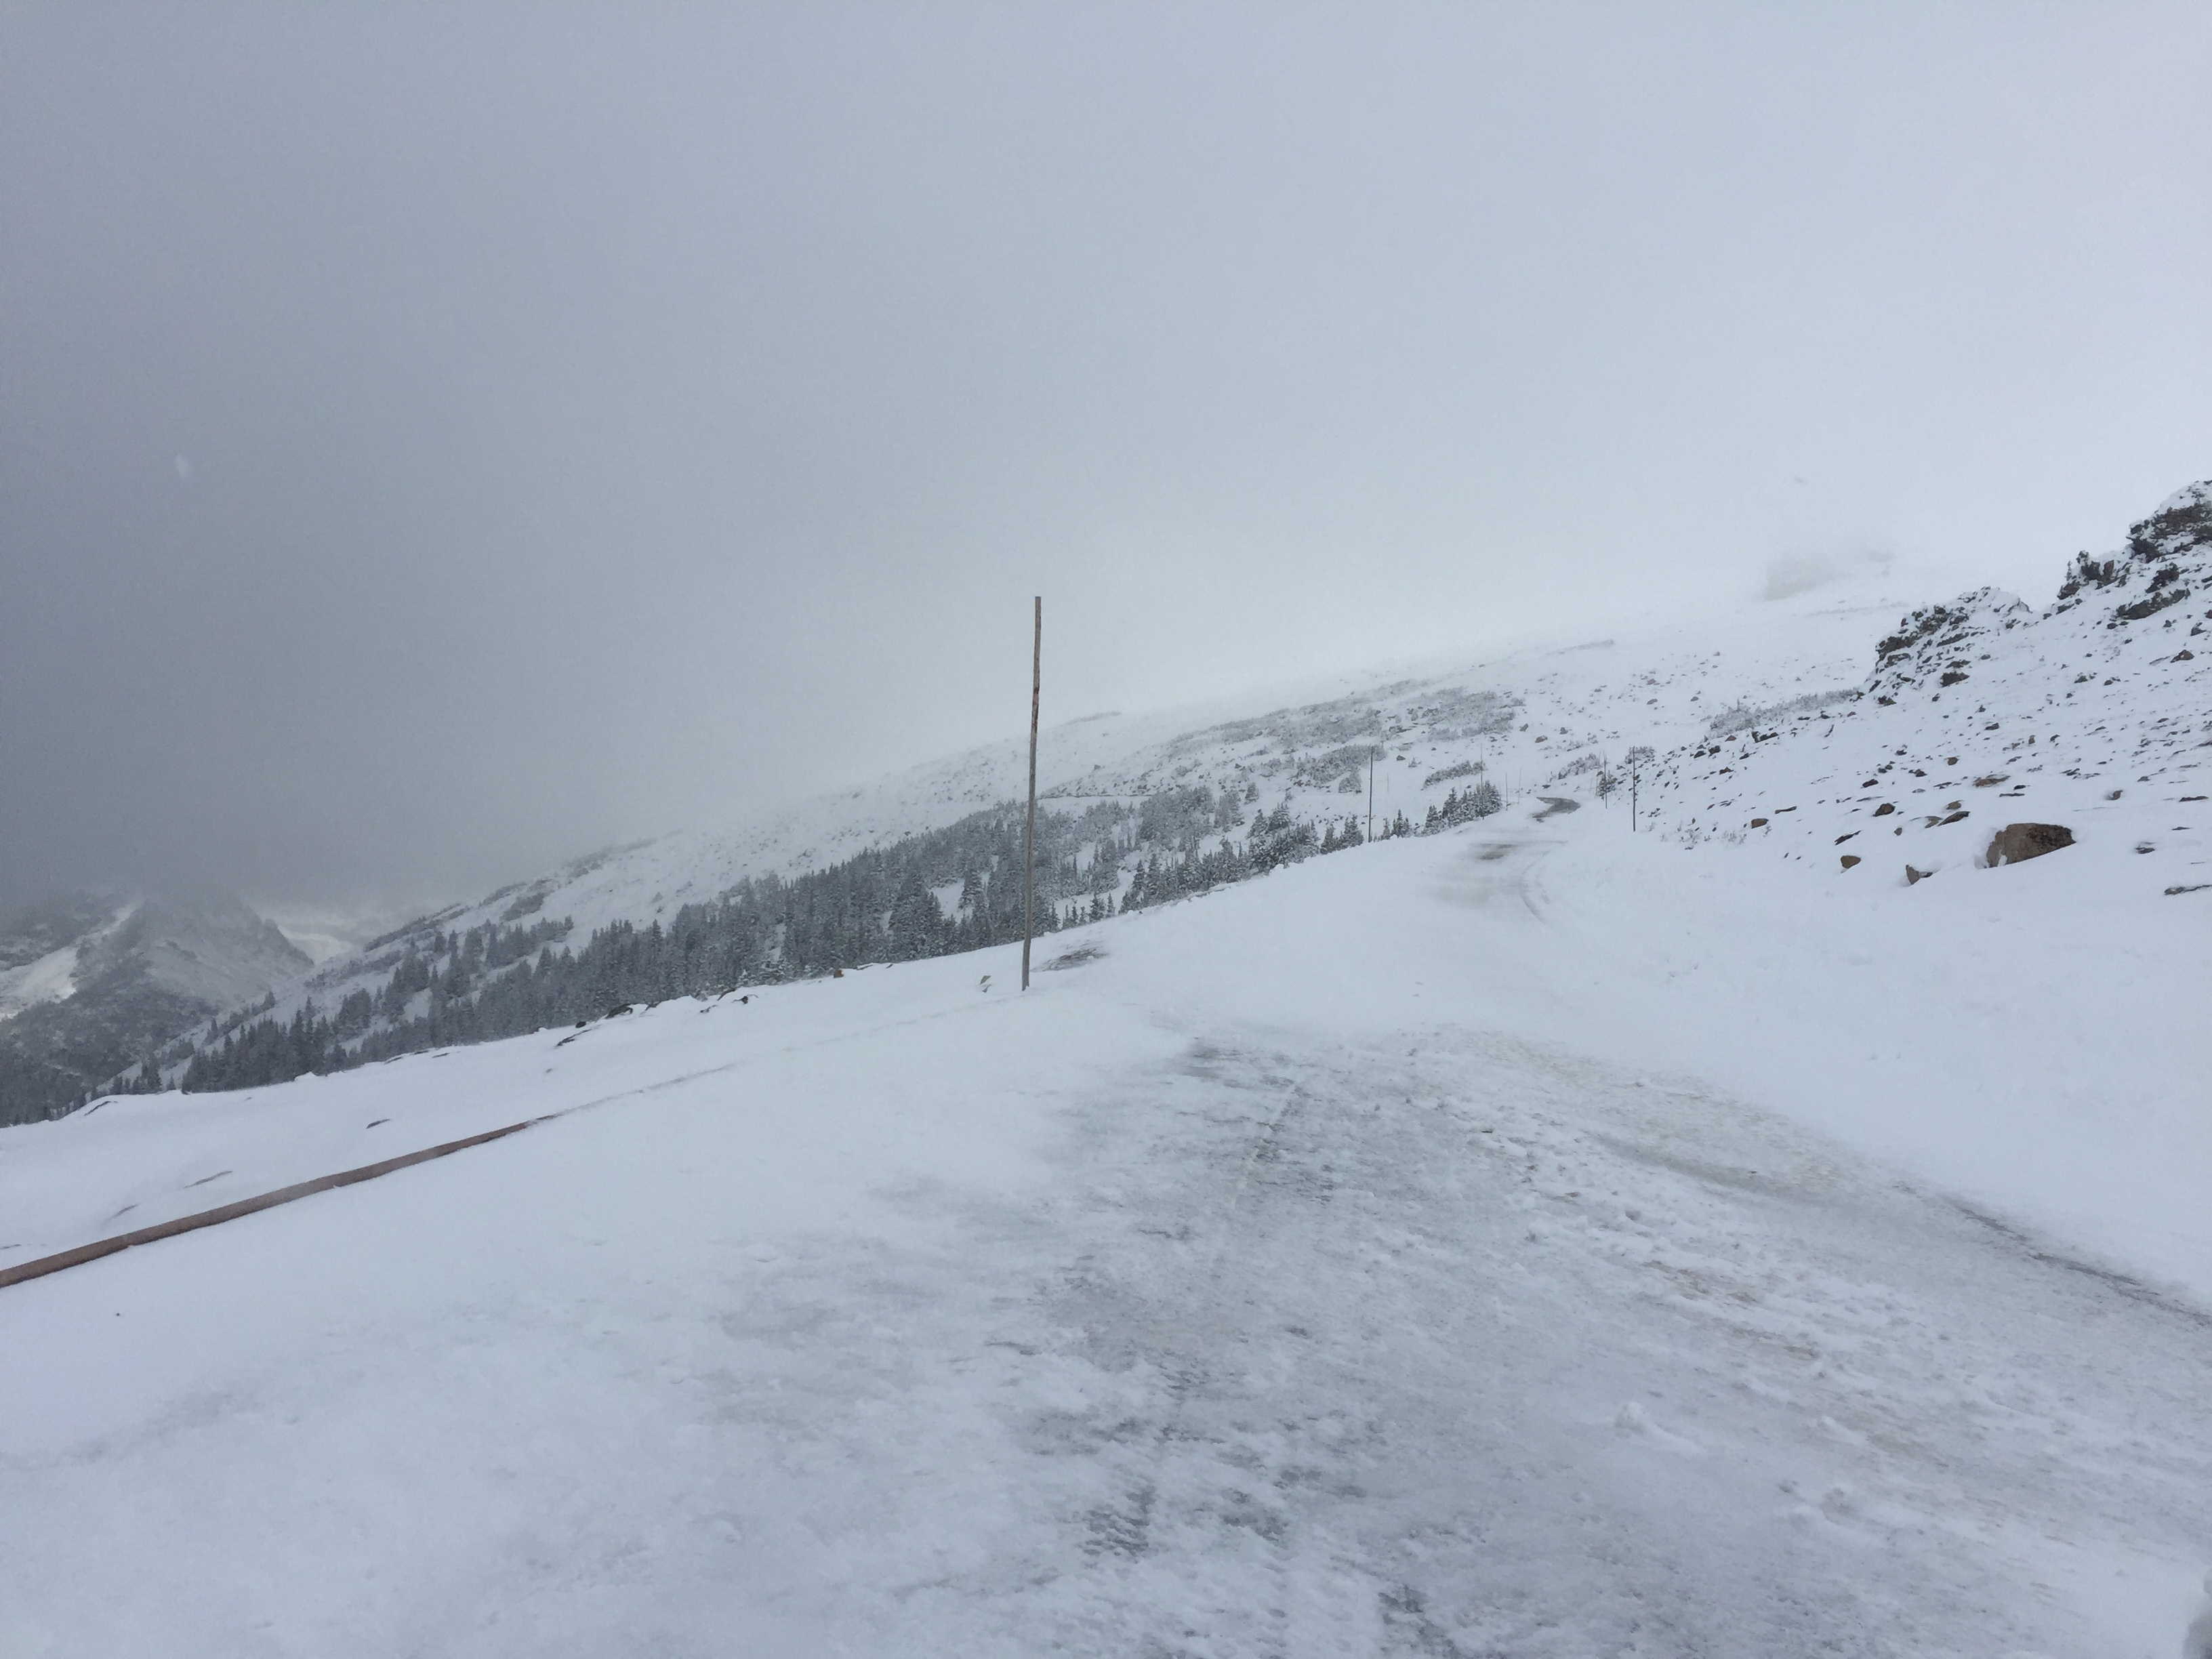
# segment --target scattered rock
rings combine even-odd
[[[2185,647],[2176,654],[2171,660],[2177,662],[2190,660],[2193,660],[2194,653]]]
[[[1763,817],[1751,818],[1749,827],[1755,829],[1765,827],[1769,822],[1769,818]]]
[[[1858,855],[1844,854],[1840,860],[1842,869],[1848,870],[1862,863],[1862,860]]]
[[[2175,896],[2196,891],[2212,890],[2212,883],[2168,886],[2164,890],[2165,896]]]
[[[1844,842],[1854,837],[1858,832],[1853,831],[1837,837],[1834,844],[1840,845]]]
[[[2008,781],[2008,775],[2001,775],[1992,774],[1976,778],[1973,781],[1973,786],[1978,787],[1990,787],[2000,785]]]
[[[1908,886],[1928,878],[1935,872],[1931,871],[1923,871],[1917,869],[1908,863],[1905,868],[1906,883]]]
[[[1883,803],[1875,809],[1873,816],[1878,817],[1893,814],[1896,810],[1893,803]]]
[[[1990,868],[2032,859],[2075,843],[2071,830],[2061,825],[2030,823],[2008,824],[1993,837],[1984,861]]]

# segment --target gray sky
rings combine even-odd
[[[616,837],[726,817],[1016,730],[1025,716],[1028,595],[1048,595],[1048,718],[1159,704],[1547,627],[1735,599],[1778,560],[1890,554],[2009,582],[2040,601],[2075,548],[2104,546],[2212,456],[2212,8],[1916,4],[1038,7],[21,6],[0,9],[0,902],[57,882],[210,877],[265,902],[402,901],[478,890]]]

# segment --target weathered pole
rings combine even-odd
[[[1031,946],[1034,927],[1034,866],[1037,750],[1041,679],[1042,596],[1036,596],[1034,604],[1032,699],[1029,761],[1027,817],[1025,832],[1024,933],[1022,961],[1022,988],[1025,991],[1030,987]]]
[[[1368,785],[1368,803],[1366,818],[1366,840],[1371,842],[1374,832],[1373,819],[1375,767],[1378,750],[1370,745],[1370,753]]]

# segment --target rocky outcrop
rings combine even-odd
[[[1877,665],[1868,684],[1868,692],[1891,696],[1926,685],[1936,690],[1971,680],[1975,664],[1986,655],[1984,639],[2034,622],[2034,613],[2019,597],[2000,588],[1984,586],[1948,605],[1929,605],[1910,614],[1876,647]]]
[[[2105,626],[2114,629],[2144,621],[2212,586],[2212,479],[2194,483],[2171,497],[2152,516],[2131,526],[2125,548],[2101,560],[2087,552],[2078,555],[2050,615],[2057,615],[2084,606],[2111,605]]]

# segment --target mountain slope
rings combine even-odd
[[[1364,841],[1370,824],[1364,771],[1375,762],[1375,831],[1419,828],[1560,781],[1585,792],[1631,746],[1701,734],[1715,702],[1847,684],[1870,620],[1831,599],[1776,606],[1697,632],[1533,650],[1470,669],[1375,679],[1323,700],[1221,716],[1093,717],[1047,732],[1041,760],[1041,885],[1046,927],[1257,872],[1285,860]],[[1019,823],[1004,794],[1021,776],[1022,750],[1012,744],[953,757],[728,836],[675,836],[602,854],[412,924],[321,969],[275,1009],[252,1053],[262,1071],[240,1071],[240,1046],[210,1078],[220,1084],[325,1068],[337,1043],[356,1059],[597,1015],[618,1004],[987,942],[1019,927]],[[835,878],[823,900],[849,915],[826,942],[803,914],[808,881]],[[503,998],[505,1027],[476,1030],[454,999]],[[652,938],[611,939],[605,964],[582,965],[593,933],[620,927],[653,931]],[[927,949],[901,945],[901,905],[922,904]],[[574,953],[580,968],[545,981],[546,951]],[[1716,637],[1733,647],[1724,670],[1711,656]],[[666,967],[638,972],[640,951]],[[527,996],[499,988],[539,979]]]
[[[1378,833],[1445,826],[1533,791],[1596,802],[1687,846],[1753,835],[1785,860],[1820,861],[1902,881],[1984,860],[1996,830],[2057,816],[2150,858],[2139,872],[2180,891],[2203,873],[2204,836],[2188,817],[2206,676],[2186,642],[2203,625],[2189,600],[2207,592],[2207,485],[2172,498],[2110,559],[2081,556],[2046,616],[1990,589],[1912,611],[1883,635],[1895,606],[1869,592],[1826,591],[1695,627],[1521,653],[1474,667],[1370,680],[1271,711],[1091,717],[1047,732],[1041,753],[1040,895],[1045,930],[1240,878]],[[185,1075],[191,1088],[234,1086],[598,1016],[612,1006],[985,945],[1020,928],[1018,825],[1011,803],[1024,756],[1013,744],[974,750],[723,836],[682,834],[602,854],[414,923],[330,964]],[[2130,792],[2106,777],[2130,735]]]
[[[80,892],[52,902],[17,917],[0,935],[0,1123],[33,1121],[74,1106],[93,1090],[174,1042],[189,1027],[296,982],[313,965],[277,929],[234,899],[216,894],[151,898]]]

